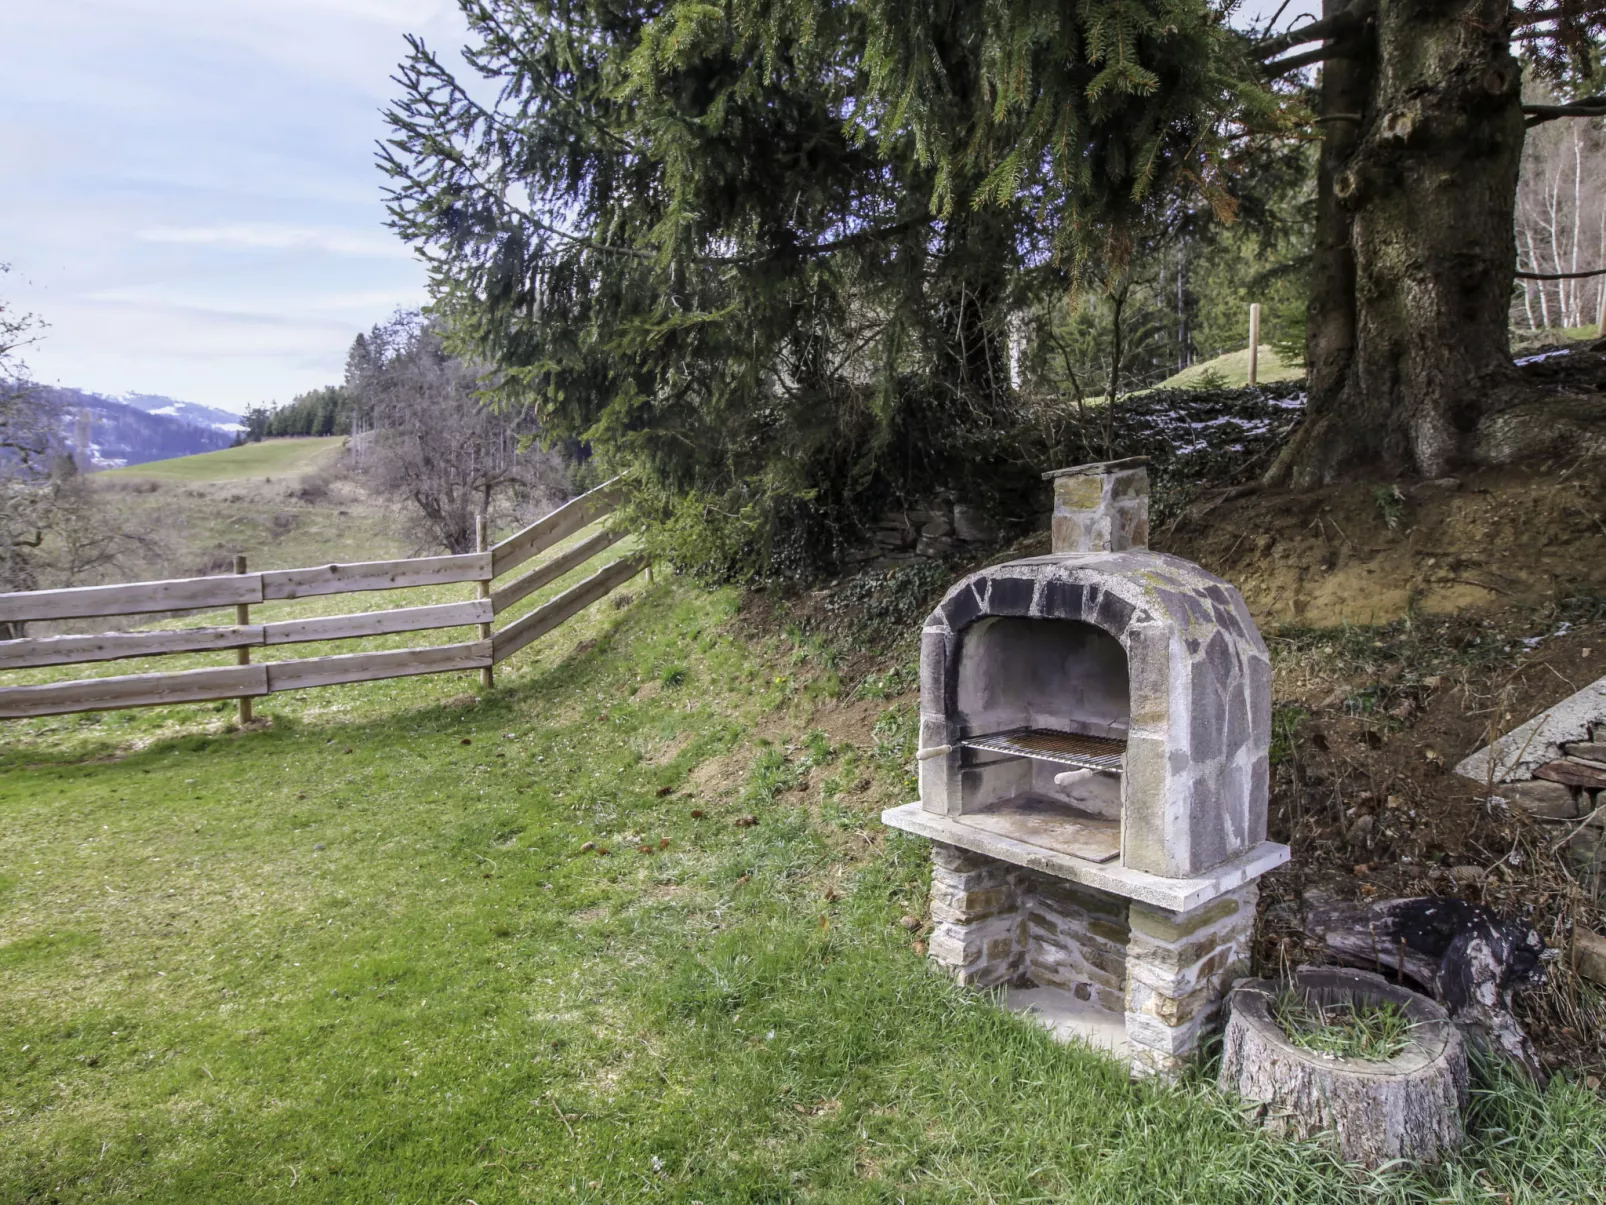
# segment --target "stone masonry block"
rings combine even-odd
[[[973,923],[1013,908],[1013,895],[1007,885],[1001,885],[968,891],[954,891],[933,881],[930,897],[930,913],[933,920],[938,922]]]
[[[997,868],[1006,873],[1010,867],[996,859],[955,846],[940,842],[933,842],[933,868],[963,873],[992,868]]]
[[[934,889],[940,884],[943,889],[951,892],[966,893],[1000,887],[1007,888],[1013,893],[1014,889],[1009,876],[1004,872],[1001,864],[995,864],[974,870],[961,872],[945,870],[934,865],[932,875],[932,881]]]
[[[928,951],[933,960],[953,970],[971,970],[986,962],[1011,960],[1015,944],[1015,930],[1011,917],[1003,916],[972,925],[960,925],[950,922],[938,923],[928,941]]]
[[[1187,976],[1197,976],[1201,967],[1225,950],[1230,957],[1243,945],[1246,932],[1237,926],[1222,926],[1182,943],[1157,943],[1136,932],[1126,949],[1129,961],[1142,964],[1158,983],[1167,980],[1181,981]]]
[[[1132,1075],[1139,1078],[1152,1078],[1174,1079],[1181,1075],[1191,1060],[1191,1051],[1183,1055],[1173,1055],[1133,1044],[1130,1048]]]
[[[1175,1028],[1210,1013],[1220,996],[1208,986],[1199,988],[1184,995],[1174,996],[1156,991],[1134,978],[1128,980],[1126,995],[1126,1008],[1129,1013],[1139,1013],[1155,1018],[1168,1027]]]
[[[1187,1056],[1195,1050],[1204,1030],[1207,1018],[1201,1014],[1176,1026],[1168,1025],[1151,1014],[1133,1011],[1129,1008],[1125,1013],[1128,1044],[1132,1047],[1144,1047],[1167,1054]]]
[[[1251,883],[1190,912],[1177,913],[1135,902],[1130,905],[1129,916],[1132,929],[1158,942],[1181,943],[1191,936],[1229,917],[1247,913],[1252,924],[1255,902],[1258,897],[1258,888]]]
[[[1056,511],[1063,509],[1069,511],[1090,511],[1098,507],[1104,501],[1105,487],[1103,477],[1092,474],[1057,477],[1054,483],[1054,502]]]
[[[1114,472],[1107,475],[1108,487],[1108,496],[1113,502],[1129,499],[1148,499],[1150,491],[1147,468],[1140,468]]]
[[[1532,815],[1543,818],[1568,819],[1576,818],[1580,813],[1577,797],[1573,789],[1561,784],[1542,779],[1502,785],[1497,789],[1499,794],[1518,807]]]
[[[1223,989],[1226,981],[1238,977],[1247,970],[1248,948],[1237,943],[1218,948],[1194,965],[1178,970],[1158,967],[1140,953],[1128,959],[1126,973],[1131,980],[1142,983],[1152,989],[1174,995],[1183,995],[1202,987]]]

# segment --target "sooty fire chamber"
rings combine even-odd
[[[920,801],[884,812],[885,823],[934,840],[929,955],[968,984],[1003,987],[1009,1007],[1036,1013],[1061,1037],[1081,1037],[1130,1057],[1134,1074],[1173,1074],[1189,1059],[1230,983],[1247,965],[1259,876],[1288,859],[1288,849],[1265,839],[1269,768],[1270,668],[1265,647],[1237,590],[1189,561],[1148,550],[1148,472],[1139,458],[1053,472],[1052,555],[1000,564],[971,575],[952,589],[924,625],[921,659]]]

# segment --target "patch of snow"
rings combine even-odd
[[[1513,362],[1518,366],[1523,366],[1570,354],[1571,349],[1563,348],[1519,358]]]

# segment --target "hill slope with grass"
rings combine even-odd
[[[1584,1085],[1558,1077],[1544,1093],[1498,1078],[1477,1092],[1469,1149],[1446,1170],[1400,1168],[1362,1184],[1320,1149],[1266,1140],[1200,1077],[1177,1087],[1129,1083],[1124,1066],[1048,1035],[934,973],[904,919],[925,917],[930,848],[881,827],[879,809],[912,798],[914,631],[942,576],[869,576],[820,617],[667,578],[637,582],[501,666],[489,693],[465,673],[272,696],[260,724],[238,731],[227,702],[7,724],[0,753],[0,1075],[0,1199],[216,1201],[864,1201],[1304,1202],[1600,1199],[1606,1104]],[[1306,779],[1411,743],[1380,711],[1292,707],[1336,681],[1362,698],[1398,658],[1438,647],[1392,629],[1361,638],[1293,632],[1278,639],[1280,772],[1274,827],[1328,820],[1291,815],[1290,747],[1301,750]],[[1462,660],[1476,684],[1511,667],[1499,656]],[[1318,716],[1334,768],[1315,760],[1309,717]],[[1429,713],[1454,693],[1416,686]],[[1581,617],[1574,631],[1606,639],[1606,623]],[[1329,837],[1296,829],[1303,853]]]
[[[1230,388],[1244,387],[1248,382],[1248,348],[1217,356],[1194,364],[1154,386],[1159,389]],[[1286,363],[1272,345],[1262,345],[1259,350],[1257,380],[1265,384],[1305,379],[1304,365]]]
[[[111,478],[131,478],[193,483],[214,483],[294,476],[316,471],[332,463],[345,441],[343,436],[266,440],[199,454],[145,463],[108,471],[104,476]]]

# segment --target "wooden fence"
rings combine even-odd
[[[617,478],[561,506],[504,541],[487,548],[482,524],[479,551],[467,554],[245,573],[244,558],[236,558],[237,573],[188,579],[0,594],[0,623],[80,619],[234,607],[236,622],[227,626],[24,638],[0,641],[0,671],[173,654],[237,650],[238,665],[28,685],[0,687],[0,719],[239,698],[242,718],[250,718],[250,699],[281,691],[441,672],[479,669],[488,685],[492,666],[544,635],[645,569],[645,557],[632,554],[614,562],[496,631],[493,623],[500,613],[589,560],[619,540],[624,533],[608,527],[499,587],[495,580],[613,511],[618,504]],[[254,624],[249,621],[249,606],[277,600],[449,584],[474,582],[478,596],[466,601]],[[478,625],[478,640],[429,647],[354,653],[251,664],[250,648],[467,626]]]

